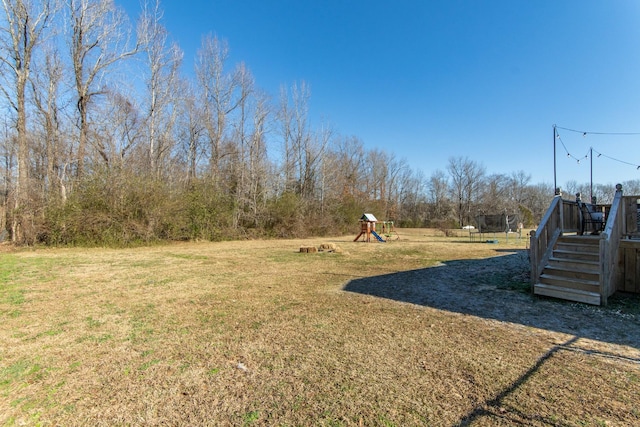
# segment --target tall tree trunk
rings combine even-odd
[[[28,169],[29,164],[28,159],[29,154],[26,124],[25,97],[26,77],[23,75],[18,78],[17,91],[17,106],[18,104],[16,130],[17,128],[18,156],[18,178],[14,209],[14,217],[12,241],[17,242],[22,242],[24,238],[23,226],[28,220],[26,217],[28,209],[28,192],[29,188],[28,183],[29,176]]]
[[[18,152],[18,178],[13,209],[15,214],[12,225],[12,238],[14,242],[21,242],[25,240],[24,226],[27,222],[29,193],[29,144],[27,131],[26,87],[29,80],[30,69],[34,51],[50,21],[51,15],[50,1],[2,0],[2,6],[6,15],[0,33],[0,47],[4,58],[1,71],[6,81],[12,82],[15,86],[11,88],[3,88],[2,92],[6,95],[8,102],[15,111]]]

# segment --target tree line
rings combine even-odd
[[[390,152],[367,149],[360,137],[340,135],[328,122],[314,127],[309,116],[310,86],[302,81],[283,86],[276,96],[260,89],[246,63],[230,64],[228,42],[213,35],[204,36],[194,62],[194,74],[186,75],[182,72],[183,54],[164,26],[160,1],[145,1],[135,23],[111,0],[3,0],[0,21],[0,87],[4,114],[0,138],[0,239],[22,244],[122,245],[160,240],[219,239],[254,237],[288,237],[350,232],[357,228],[357,220],[365,211],[403,226],[457,227],[471,223],[477,213],[518,212],[528,226],[538,223],[554,193],[548,184],[530,184],[531,177],[524,170],[508,174],[488,174],[482,164],[465,157],[452,157],[444,167],[427,177]]]

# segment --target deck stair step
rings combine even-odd
[[[544,269],[544,274],[563,277],[571,279],[578,279],[589,280],[597,282],[599,281],[599,271],[595,269],[578,269],[561,266],[555,266],[549,265]]]
[[[595,238],[591,236],[561,236],[555,246],[553,252],[534,287],[534,294],[591,304],[601,305],[600,286],[599,238]]]
[[[599,293],[582,290],[563,287],[541,283],[535,284],[535,294],[568,300],[595,305],[601,305],[601,298]]]
[[[553,253],[553,257],[556,258],[566,259],[573,260],[578,260],[599,261],[599,253],[587,252],[569,251],[554,249]]]
[[[561,241],[556,244],[555,249],[565,252],[573,251],[574,252],[578,252],[599,253],[599,244],[584,244],[565,242]]]
[[[592,280],[576,278],[571,278],[558,275],[548,274],[542,274],[539,279],[539,283],[556,286],[559,286],[571,289],[576,289],[593,292],[598,292],[599,286],[599,280]]]
[[[599,246],[600,236],[591,236],[585,235],[581,236],[573,235],[565,235],[560,237],[558,243],[571,243],[586,246],[588,245]]]
[[[598,261],[586,260],[581,259],[577,259],[557,258],[558,257],[550,257],[547,265],[549,266],[562,267],[571,269],[586,270],[599,270],[599,265]]]

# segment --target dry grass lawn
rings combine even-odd
[[[176,244],[134,249],[43,249],[0,252],[0,425],[115,426],[119,425],[302,426],[456,426],[468,425],[611,426],[640,424],[640,345],[613,340],[607,342],[465,312],[344,290],[350,281],[431,267],[443,261],[487,258],[525,250],[525,240],[501,236],[498,244],[470,243],[466,237],[443,238],[431,230],[400,230],[400,240],[384,243],[354,243],[351,236],[323,239]],[[523,292],[527,268],[505,278],[504,295],[516,293],[533,304],[537,299]],[[299,247],[326,243],[336,243],[338,253],[298,254]],[[566,303],[548,302],[553,307],[569,307]],[[611,331],[618,327],[611,316]]]

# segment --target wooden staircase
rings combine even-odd
[[[599,245],[600,240],[599,236],[588,236],[567,235],[559,237],[554,247],[553,251],[538,280],[534,285],[534,294],[597,305],[601,305]]]

